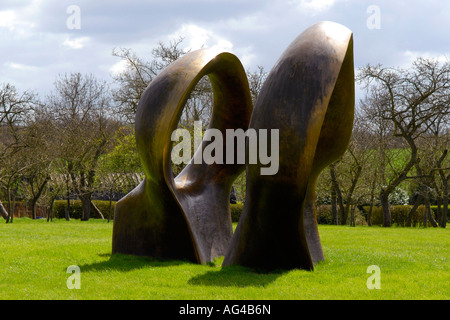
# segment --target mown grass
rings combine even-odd
[[[319,229],[326,260],[318,264],[312,272],[303,270],[281,271],[267,274],[254,272],[242,267],[221,267],[223,257],[208,265],[199,265],[182,261],[159,261],[148,258],[123,255],[111,255],[112,223],[100,220],[91,220],[87,222],[58,220],[48,223],[44,220],[35,221],[24,218],[15,220],[13,224],[0,223],[0,299],[44,299],[48,300],[87,299],[187,299],[191,300],[198,299],[214,300],[223,299],[292,300],[315,299],[439,299],[446,300],[450,298],[450,273],[449,262],[450,244],[449,229],[421,228],[396,228],[329,226],[321,225]],[[366,269],[371,265],[378,265],[381,270],[381,289],[368,289],[366,284],[369,276]],[[72,274],[67,273],[67,268],[72,265],[80,266],[81,289],[68,289],[67,280]]]

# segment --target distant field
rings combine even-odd
[[[48,224],[44,219],[35,221],[25,218],[16,218],[13,224],[0,223],[0,299],[44,299],[49,300],[84,299],[197,299],[216,300],[220,299],[293,300],[316,299],[395,299],[450,300],[450,238],[449,229],[435,228],[391,228],[371,227],[319,226],[326,261],[319,263],[312,272],[300,270],[262,274],[240,267],[221,267],[222,258],[209,265],[201,265],[180,261],[155,261],[149,258],[120,255],[111,256],[112,222],[92,219],[88,222],[57,220]],[[380,271],[380,289],[368,289],[367,280],[372,274],[367,272],[368,266],[377,265]],[[80,289],[68,289],[67,281],[73,274],[67,272],[68,266],[78,266],[80,271]]]

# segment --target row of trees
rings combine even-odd
[[[67,199],[66,219],[69,219],[70,199],[76,198],[81,200],[83,209],[82,220],[89,220],[93,209],[96,216],[103,216],[92,201],[92,195],[101,193],[110,199],[127,193],[138,184],[143,175],[136,149],[134,137],[134,117],[140,97],[147,86],[166,66],[187,52],[180,48],[183,38],[166,44],[161,42],[152,52],[152,60],[147,62],[130,49],[116,49],[111,53],[126,63],[125,71],[115,75],[109,84],[89,74],[76,73],[61,75],[56,79],[53,89],[49,95],[43,98],[31,91],[20,92],[12,84],[2,84],[0,90],[0,212],[7,222],[13,222],[15,202],[25,200],[31,209],[32,217],[37,218],[37,204],[48,209],[50,218],[55,199]],[[179,125],[186,128],[192,128],[194,121],[202,120],[207,126],[211,113],[213,97],[210,83],[206,77],[200,81],[191,94]],[[250,83],[254,83],[253,87],[260,86],[264,72],[260,67],[256,73],[248,72]],[[175,173],[181,170],[181,166],[174,166]]]
[[[396,204],[412,204],[409,219],[421,204],[426,205],[425,226],[427,221],[433,225],[445,227],[447,219],[450,171],[448,152],[450,133],[449,129],[450,83],[450,62],[418,58],[409,69],[391,68],[369,65],[360,69],[356,80],[366,89],[366,96],[357,106],[352,139],[345,155],[338,161],[330,166],[328,171],[322,175],[321,194],[325,199],[330,194],[329,200],[332,205],[335,221],[345,224],[355,207],[365,205],[369,206],[367,221],[371,225],[371,212],[375,205],[381,206],[383,211],[383,226],[391,226],[390,206],[403,190],[407,192],[408,198]],[[437,204],[437,215],[432,214],[431,203]]]
[[[89,219],[93,210],[102,215],[91,201],[94,193],[103,192],[110,200],[115,193],[127,193],[137,184],[142,174],[134,140],[133,122],[139,99],[146,87],[163,68],[186,53],[181,47],[182,38],[167,44],[161,43],[154,49],[150,61],[143,59],[130,49],[113,50],[113,55],[125,62],[126,70],[114,76],[110,84],[89,75],[77,73],[60,76],[55,82],[53,91],[44,99],[29,91],[20,92],[11,84],[3,84],[0,88],[0,212],[7,221],[12,221],[15,201],[19,199],[28,200],[35,218],[37,204],[42,203],[51,210],[54,199],[76,197],[83,202],[83,220]],[[407,202],[413,203],[411,215],[421,203],[427,206],[426,218],[432,225],[445,227],[448,213],[448,184],[450,176],[448,151],[449,135],[450,63],[418,58],[408,70],[369,65],[359,70],[356,81],[365,87],[367,96],[356,104],[353,135],[347,152],[321,175],[317,189],[317,203],[331,203],[334,223],[346,224],[356,207],[365,205],[370,208],[367,218],[369,225],[373,206],[383,207],[384,226],[391,226],[390,206],[404,189],[408,193]],[[213,96],[209,81],[205,76],[190,95],[180,122],[181,127],[192,129],[194,121],[201,120],[206,126],[211,115]],[[267,74],[263,67],[258,67],[256,71],[247,71],[252,96],[255,101]],[[238,200],[245,199],[245,173],[234,182]],[[436,217],[430,209],[431,204],[437,204],[439,209]],[[173,165],[175,174],[183,168]],[[71,206],[68,200],[67,217]]]

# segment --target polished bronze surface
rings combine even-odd
[[[170,65],[150,83],[140,100],[136,116],[136,139],[138,150],[145,173],[145,180],[134,190],[116,204],[113,233],[113,253],[120,253],[151,256],[159,258],[189,260],[201,263],[205,263],[225,254],[232,236],[232,226],[229,205],[229,197],[233,181],[245,170],[245,164],[199,164],[189,163],[178,176],[174,179],[171,164],[171,134],[176,129],[184,107],[190,93],[201,78],[207,74],[211,82],[214,94],[214,104],[210,127],[218,129],[225,134],[226,129],[247,129],[252,110],[251,98],[246,74],[238,58],[229,53],[216,54],[209,49],[202,49],[185,55]],[[211,142],[203,141],[197,152],[201,152]]]
[[[352,129],[354,105],[354,80],[352,34],[350,30],[338,24],[330,22],[322,22],[312,26],[299,35],[286,50],[270,72],[256,101],[249,128],[279,129],[279,172],[274,175],[260,175],[261,164],[247,164],[247,189],[244,209],[223,264],[224,266],[236,264],[266,270],[300,268],[312,270],[315,262],[324,259],[318,231],[314,207],[315,182],[320,172],[344,152],[348,144]]]

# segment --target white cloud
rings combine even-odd
[[[17,63],[11,62],[9,62],[5,64],[9,68],[21,71],[37,71],[38,69],[38,68],[34,66]]]
[[[79,49],[83,48],[90,39],[89,37],[78,37],[80,38],[69,39],[71,38],[66,38],[63,43],[63,45],[68,47],[72,49]]]
[[[30,35],[30,30],[36,26],[34,22],[25,20],[22,15],[21,12],[13,10],[5,10],[0,12],[0,29],[6,29],[10,36],[21,38],[25,37]]]
[[[109,68],[109,72],[110,72],[114,75],[120,74],[121,72],[125,71],[127,66],[127,62],[124,60],[122,60],[114,64]]]
[[[450,60],[449,56],[447,55],[436,53],[431,52],[427,52],[411,51],[407,50],[405,51],[404,51],[402,55],[403,55],[405,62],[405,66],[403,67],[409,67],[413,61],[420,57],[423,58],[436,60],[440,62],[449,62]]]
[[[250,67],[254,62],[257,57],[257,56],[254,52],[253,46],[247,46],[249,47],[241,48],[236,48],[235,53],[238,58],[239,58],[242,64],[246,69]]]
[[[227,52],[235,54],[240,60],[244,67],[248,67],[252,63],[253,63],[256,57],[253,46],[249,45],[244,47],[237,47],[229,40],[210,29],[203,28],[194,24],[185,24],[180,28],[169,36],[169,39],[176,39],[180,37],[184,38],[183,44],[187,47],[183,49],[193,51],[202,48],[210,48],[214,53]]]
[[[14,23],[16,19],[16,15],[14,11],[12,10],[7,10],[3,11],[0,11],[0,28],[7,28],[11,31],[14,27]]]
[[[231,52],[233,48],[233,44],[228,40],[216,34],[212,31],[198,26],[194,24],[183,24],[182,27],[170,35],[169,34],[169,38],[176,38],[183,37],[186,45],[186,50],[191,50],[191,51],[199,49],[203,47],[207,47],[219,51],[226,51]]]
[[[37,26],[36,21],[38,18],[41,11],[43,0],[33,0],[28,2],[25,6],[14,9],[0,11],[0,29],[5,28],[12,34],[10,35],[25,37],[23,36],[28,36],[32,33],[34,28]]]

